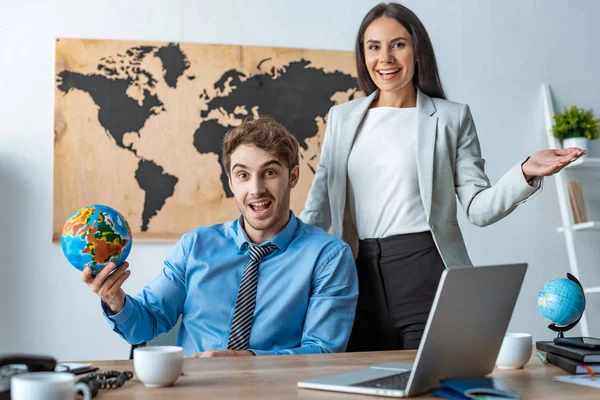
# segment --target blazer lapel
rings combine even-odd
[[[417,167],[419,184],[421,196],[428,222],[430,218],[432,200],[434,162],[435,145],[437,132],[437,122],[438,118],[434,115],[436,111],[435,105],[430,97],[418,90],[417,95],[417,110],[418,114],[417,127]]]
[[[347,187],[348,163],[350,152],[359,127],[370,105],[379,92],[376,90],[357,105],[348,116],[341,124],[340,138],[338,151],[340,166],[337,170],[339,173],[337,180],[340,184],[335,186],[343,189],[337,200],[337,206],[343,216],[345,211]]]
[[[352,111],[342,123],[341,130],[342,137],[340,141],[340,159],[343,163],[344,168],[340,169],[347,171],[347,165],[350,153],[358,128],[364,117],[370,105],[377,95],[378,91],[374,91],[372,94],[364,98]]]

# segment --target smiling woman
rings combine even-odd
[[[471,223],[480,226],[489,225],[508,215],[520,204],[541,191],[541,177],[552,175],[586,153],[577,148],[541,151],[517,163],[492,187],[485,173],[476,129],[468,106],[446,100],[432,44],[424,25],[411,10],[397,3],[381,3],[369,11],[360,25],[356,39],[355,54],[359,86],[367,96],[331,108],[319,164],[301,219],[332,232],[350,245],[355,255],[359,280],[359,297],[356,316],[348,348],[352,351],[416,349],[419,345],[443,268],[472,265],[457,220],[457,196]]]
[[[437,63],[431,40],[424,26],[417,16],[409,9],[398,4],[381,4],[373,8],[364,18],[359,28],[355,44],[355,53],[358,75],[359,86],[366,94],[370,94],[379,88],[388,93],[398,94],[408,83],[412,82],[429,97],[446,99],[438,72]],[[414,94],[414,88],[408,95]]]

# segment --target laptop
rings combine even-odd
[[[388,363],[298,382],[298,387],[305,388],[393,397],[410,397],[424,393],[440,385],[440,380],[452,377],[466,377],[483,376],[492,372],[519,293],[528,264],[503,265],[446,269],[442,275],[414,364]]]

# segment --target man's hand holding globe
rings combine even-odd
[[[121,287],[126,279],[130,276],[129,263],[125,262],[117,268],[116,263],[110,262],[95,276],[92,275],[93,270],[90,266],[85,267],[81,275],[81,279],[108,305],[112,313],[116,314],[123,309],[125,302],[125,293]]]
[[[128,223],[121,214],[112,208],[104,205],[90,205],[77,210],[64,224],[61,240],[63,252],[69,262],[76,268],[82,271],[81,278],[109,307],[114,314],[120,312],[124,306],[125,300],[125,294],[121,287],[126,279],[130,276],[129,264],[125,261],[130,251],[132,243],[131,230]]]

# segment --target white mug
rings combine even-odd
[[[73,400],[78,391],[83,392],[84,400],[91,400],[91,393],[89,387],[83,383],[75,383],[75,375],[64,372],[33,372],[16,375],[11,378],[11,400],[29,400],[33,399],[56,400]]]
[[[496,367],[503,369],[521,369],[529,360],[532,353],[532,335],[525,333],[507,333],[504,338],[496,362]]]
[[[182,374],[183,364],[183,349],[178,346],[150,346],[148,347],[139,347],[134,349],[134,368],[137,379],[141,381],[147,387],[160,387],[172,385]]]

